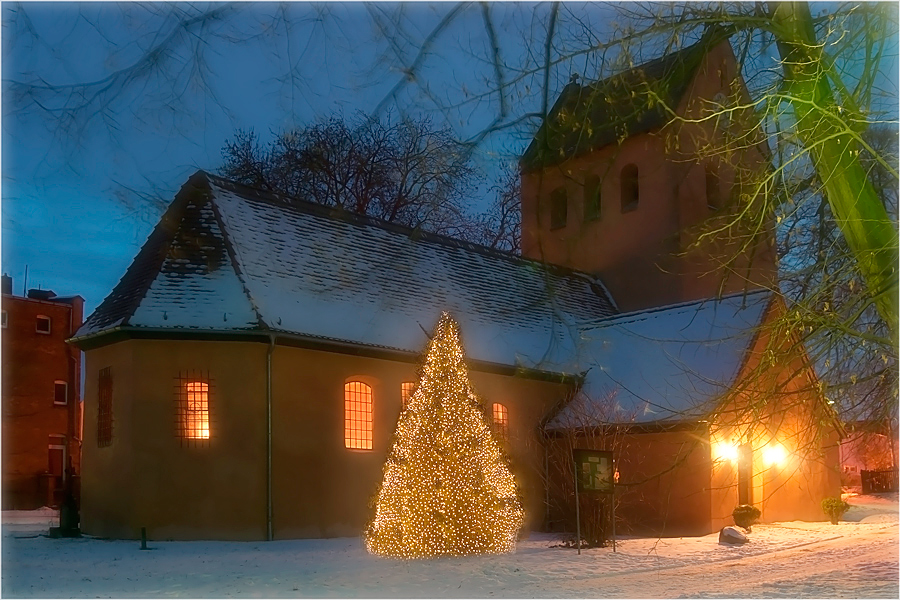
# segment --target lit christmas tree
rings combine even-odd
[[[518,531],[525,520],[515,481],[469,382],[458,326],[449,314],[443,313],[437,325],[422,369],[419,383],[406,409],[401,414],[384,470],[384,478],[376,500],[376,513],[365,534],[366,549],[376,554],[401,558],[409,558],[510,552],[514,550]]]

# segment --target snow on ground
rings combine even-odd
[[[557,547],[556,537],[537,533],[519,544],[516,554],[412,561],[391,560],[368,555],[359,538],[262,542],[151,542],[149,551],[140,551],[140,542],[93,539],[51,539],[44,536],[53,511],[3,512],[2,533],[2,595],[6,597],[424,597],[433,598],[570,597],[640,598],[721,597],[772,598],[898,598],[898,502],[896,494],[848,497],[853,507],[838,526],[825,522],[791,522],[754,526],[749,544],[737,548],[718,544],[716,534],[697,538],[648,539],[628,538],[619,541],[615,554],[610,548],[576,551]]]

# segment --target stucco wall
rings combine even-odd
[[[712,531],[710,523],[710,461],[707,429],[699,425],[685,430],[671,431],[643,432],[633,429],[627,432],[607,433],[604,441],[582,435],[555,437],[551,439],[550,457],[555,461],[551,468],[553,478],[551,505],[552,509],[551,520],[555,529],[574,532],[574,494],[571,483],[571,448],[588,448],[613,450],[619,477],[616,489],[616,527],[618,533],[635,533],[666,536],[703,535]]]
[[[87,363],[84,470],[82,497],[83,528],[88,534],[137,539],[143,526],[151,539],[263,539],[265,535],[265,345],[257,343],[130,340],[86,352]],[[207,443],[183,442],[176,434],[176,404],[177,376],[191,370],[210,372],[210,439]],[[113,444],[104,448],[97,445],[97,404],[98,370],[110,366],[113,380]]]
[[[255,342],[146,341],[130,340],[87,352],[85,476],[83,482],[83,525],[87,534],[137,538],[143,525],[152,539],[266,539],[266,344]],[[360,535],[371,513],[370,503],[381,481],[383,465],[401,406],[401,382],[417,381],[415,364],[278,345],[272,353],[273,495],[273,527],[275,539]],[[481,372],[469,372],[474,386],[486,403],[501,402],[509,411],[511,461],[526,503],[527,527],[540,527],[544,517],[543,452],[536,435],[540,418],[567,393],[563,384]],[[198,447],[183,447],[175,435],[174,389],[177,373],[191,369],[209,371],[213,386],[210,395],[210,442]],[[344,384],[354,379],[372,386],[374,411],[373,450],[352,450],[344,448]],[[112,445],[101,449],[96,444],[98,370],[112,366],[114,431]]]
[[[762,510],[761,522],[793,520],[820,521],[826,519],[819,504],[824,497],[840,495],[840,468],[836,416],[827,406],[804,350],[792,335],[786,333],[778,319],[785,312],[782,300],[775,298],[764,314],[761,327],[749,350],[747,359],[736,380],[732,396],[715,417],[712,435],[716,442],[749,443],[752,448],[752,503]],[[714,468],[713,518],[716,523],[732,525],[731,512],[737,503],[737,468],[732,460],[718,460]],[[784,448],[784,458],[776,462],[767,460],[767,449],[776,445]]]

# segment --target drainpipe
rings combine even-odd
[[[267,444],[266,455],[267,460],[266,471],[267,493],[266,491],[267,505],[267,511],[266,515],[267,525],[267,541],[273,541],[273,508],[272,475],[272,357],[275,344],[275,338],[274,334],[269,334],[269,344],[267,349],[266,362],[266,410],[267,432],[266,440]]]

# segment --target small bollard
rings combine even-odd
[[[147,543],[146,528],[142,526],[141,531],[141,550],[147,550]]]

